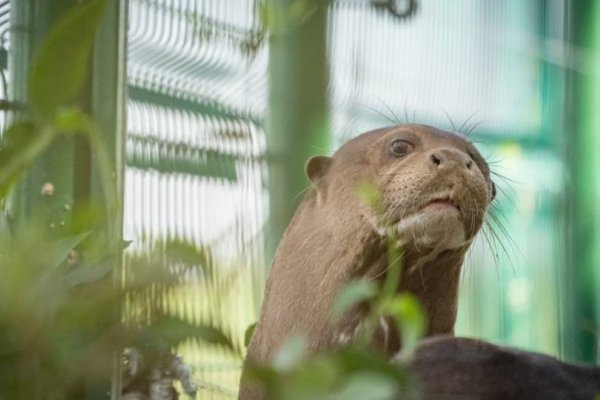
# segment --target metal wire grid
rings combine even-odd
[[[8,119],[9,101],[8,84],[7,77],[9,76],[8,69],[8,57],[10,45],[10,0],[0,1],[0,105],[2,106],[0,109],[0,132],[3,132],[7,127]]]
[[[385,123],[390,124],[380,113],[390,119],[427,121],[433,124],[450,127],[448,114],[458,128],[471,116],[471,122],[483,122],[480,129],[499,136],[507,132],[534,136],[540,133],[543,106],[540,91],[542,77],[538,47],[541,41],[541,10],[534,2],[461,0],[457,2],[420,1],[417,15],[401,23],[390,13],[375,12],[366,2],[337,2],[330,14],[330,50],[334,128],[336,137],[342,141],[363,131]]]
[[[263,268],[251,268],[262,263],[262,231],[266,213],[264,174],[265,139],[263,121],[266,108],[266,48],[259,13],[259,3],[246,1],[130,0],[129,55],[128,65],[129,87],[125,200],[125,238],[135,241],[132,249],[143,249],[155,240],[182,239],[211,248],[215,265],[223,271],[236,270],[235,296],[224,295],[226,283],[219,279],[192,279],[169,296],[168,303],[172,313],[189,321],[216,324],[241,344],[244,330],[255,318],[256,303],[264,280]],[[179,349],[186,362],[193,366],[196,380],[202,389],[202,398],[213,399],[232,398],[236,393],[241,361],[218,349],[206,349],[190,342]]]

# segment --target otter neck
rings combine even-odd
[[[427,336],[441,334],[453,334],[457,312],[458,294],[461,268],[467,246],[459,249],[443,251],[433,256],[424,256],[413,249],[408,248],[404,250],[402,275],[398,291],[404,291],[412,293],[418,298],[426,312],[428,323]]]
[[[427,336],[443,334],[453,334],[457,315],[459,286],[461,269],[465,255],[470,245],[470,241],[463,246],[450,250],[434,250],[416,247],[411,243],[407,243],[398,250],[402,255],[402,272],[398,292],[409,292],[416,296],[425,310],[427,319]],[[370,225],[367,218],[352,222],[358,222],[354,229],[350,229],[343,232],[347,237],[337,239],[343,243],[354,243],[361,249],[357,253],[360,257],[354,260],[354,275],[359,278],[381,280],[385,279],[385,272],[388,268],[388,241],[374,230],[364,229]],[[347,221],[349,227],[351,222]]]

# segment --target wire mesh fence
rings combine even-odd
[[[131,0],[130,6],[129,53],[129,87],[125,205],[125,239],[134,240],[130,252],[138,252],[152,243],[175,239],[183,240],[210,248],[214,265],[223,273],[212,280],[201,277],[192,278],[166,299],[171,312],[191,322],[209,323],[218,326],[242,346],[246,327],[254,321],[264,278],[262,232],[266,217],[264,161],[265,146],[264,117],[266,106],[267,49],[260,17],[260,2],[238,1],[155,1]],[[196,343],[188,343],[179,350],[187,363],[193,366],[197,383],[203,391],[202,398],[232,398],[236,393],[241,360],[224,351],[207,349]],[[235,271],[234,282],[228,281],[231,271]]]
[[[10,108],[8,88],[8,55],[10,48],[10,1],[7,0],[0,2],[0,104],[2,107],[0,110],[0,132],[4,132],[7,127],[8,111]]]
[[[365,130],[404,121],[424,122],[463,132],[470,131],[492,161],[502,192],[498,209],[467,260],[457,332],[553,353],[559,353],[558,308],[560,287],[559,266],[564,252],[556,216],[563,194],[564,167],[555,139],[562,126],[561,113],[563,66],[549,61],[548,43],[563,38],[564,3],[560,1],[539,2],[462,0],[458,2],[417,1],[418,7],[402,15],[377,1],[335,1],[329,8],[329,53],[332,132],[335,146]],[[265,280],[263,244],[268,211],[265,122],[267,107],[268,42],[261,11],[262,1],[130,0],[127,160],[125,200],[125,238],[134,241],[131,251],[143,251],[149,244],[175,238],[210,247],[214,264],[224,271],[237,270],[236,289],[223,296],[224,282],[197,277],[168,297],[171,311],[193,321],[203,319],[221,326],[242,344],[244,329],[255,320]],[[207,390],[206,398],[230,398],[235,394],[241,360],[190,343],[179,350],[192,365],[199,384]],[[318,149],[327,154],[333,149]]]

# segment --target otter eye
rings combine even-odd
[[[410,142],[401,139],[397,139],[393,141],[392,141],[390,145],[390,150],[391,154],[397,157],[402,157],[406,155],[412,151],[414,147]]]
[[[494,200],[496,196],[497,192],[495,183],[492,180],[491,185],[491,200]]]

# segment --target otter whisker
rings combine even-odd
[[[481,231],[485,241],[486,241],[494,260],[495,268],[498,273],[499,261],[498,252],[496,242],[495,240],[491,240],[485,229],[486,227],[485,225]],[[481,209],[478,203],[472,199],[476,198],[473,195],[473,194],[469,185],[465,185],[469,195],[467,199],[470,203],[471,199],[475,205],[476,213],[478,215],[485,214],[485,211]],[[470,212],[471,218],[471,224],[473,224],[475,219],[475,214]],[[471,207],[470,204],[469,202],[469,207]]]
[[[480,121],[473,124],[468,128],[465,130],[464,135],[468,137],[470,136],[475,129],[483,123],[483,121]]]
[[[443,108],[442,109],[443,113],[444,112],[448,119],[451,124],[452,128],[454,132],[457,132],[456,126],[455,126],[454,122],[447,111]]]
[[[494,171],[490,171],[490,175],[491,174],[501,179],[506,182],[516,184],[521,184],[523,183],[507,176]]]
[[[462,132],[463,128],[465,128],[465,127],[470,120],[476,115],[478,111],[474,111],[463,123],[460,127],[457,132],[463,133]]]
[[[400,219],[402,219],[406,217],[409,211],[410,210],[414,210],[416,205],[417,205],[417,200],[419,196],[413,196],[412,200],[408,207],[404,207],[404,208],[400,214]],[[400,205],[401,198],[400,200],[400,197],[397,201],[396,199],[395,209],[392,211],[397,211],[397,210]]]
[[[506,200],[510,202],[511,205],[515,205],[516,204],[515,201],[508,193],[504,188],[498,185],[496,186],[497,190]],[[513,193],[514,191],[514,190],[511,186],[510,188]],[[500,207],[496,205],[492,205],[492,206],[498,208],[496,207]]]
[[[483,227],[481,231],[487,243],[493,259],[496,270],[498,271],[499,265],[499,254],[497,244],[495,237],[490,238],[488,234],[487,230],[493,231],[493,229],[488,221],[485,221]],[[491,236],[491,231],[490,234]]]
[[[497,165],[505,161],[505,159],[500,157],[496,158],[496,152],[495,150],[491,150],[493,151],[488,155],[484,157],[488,166],[492,166]]]
[[[494,244],[496,244],[496,250],[497,248],[498,243],[499,244],[502,251],[506,256],[510,263],[511,267],[514,273],[514,263],[513,263],[507,248],[490,222],[486,220],[485,223],[491,236],[493,240]],[[497,249],[496,252],[496,256],[499,260],[499,254]]]
[[[396,202],[399,200],[397,200],[392,203],[393,204],[388,205],[384,212],[382,213],[381,218],[384,223],[388,223],[388,220],[390,216],[395,209],[396,207]],[[390,183],[388,182],[392,179],[389,179],[387,183]]]
[[[495,164],[501,161],[503,161],[505,160],[501,158],[492,160],[493,157],[496,157],[496,149],[494,148],[495,149],[491,149],[491,151],[488,155],[484,156],[484,158],[486,161],[486,162],[488,165]]]
[[[511,249],[517,251],[523,258],[523,255],[520,250],[518,246],[514,240],[510,235],[504,225],[499,216],[492,212],[487,214],[494,224],[499,229],[501,234],[506,238]],[[499,235],[490,222],[490,231],[498,241],[503,251],[510,261],[510,254],[507,247],[501,239]],[[497,212],[499,210],[492,210]],[[501,213],[500,215],[504,217]]]
[[[475,209],[476,213],[469,213],[470,217],[470,225],[472,226],[474,225],[476,216],[482,215],[484,211],[480,209],[479,205],[475,199],[474,193],[472,191],[470,185],[466,184],[465,187],[469,195],[467,197],[467,207],[472,210],[471,201],[472,201],[475,206]]]
[[[487,166],[493,167],[502,163],[506,160],[502,159],[496,159],[494,160],[486,160],[486,163],[489,165]]]
[[[506,234],[508,239],[512,239],[504,225],[504,222],[509,223],[509,222],[505,215],[501,212],[499,205],[493,204],[492,203],[491,210],[491,211],[489,215],[492,220],[496,223],[503,234]],[[516,247],[516,243],[513,242],[513,243]]]
[[[395,125],[396,124],[400,123],[399,122],[394,120],[373,107],[366,105],[364,106],[366,107],[380,116],[386,120],[390,122]]]
[[[391,263],[387,263],[387,266],[380,272],[372,277],[369,281],[375,281],[385,275],[392,267],[393,266],[400,261],[404,255],[402,251],[400,251],[398,255]]]
[[[403,123],[402,122],[401,120],[389,106],[389,105],[380,98],[377,96],[375,96],[383,105],[392,115],[395,118],[396,122],[394,123],[399,124]]]
[[[397,208],[398,206],[399,205],[395,202],[390,205],[383,214],[382,217],[383,221],[386,222],[387,222],[390,217]]]
[[[308,185],[297,194],[293,197],[293,200],[297,200],[299,197],[304,195],[311,187],[311,185]]]

